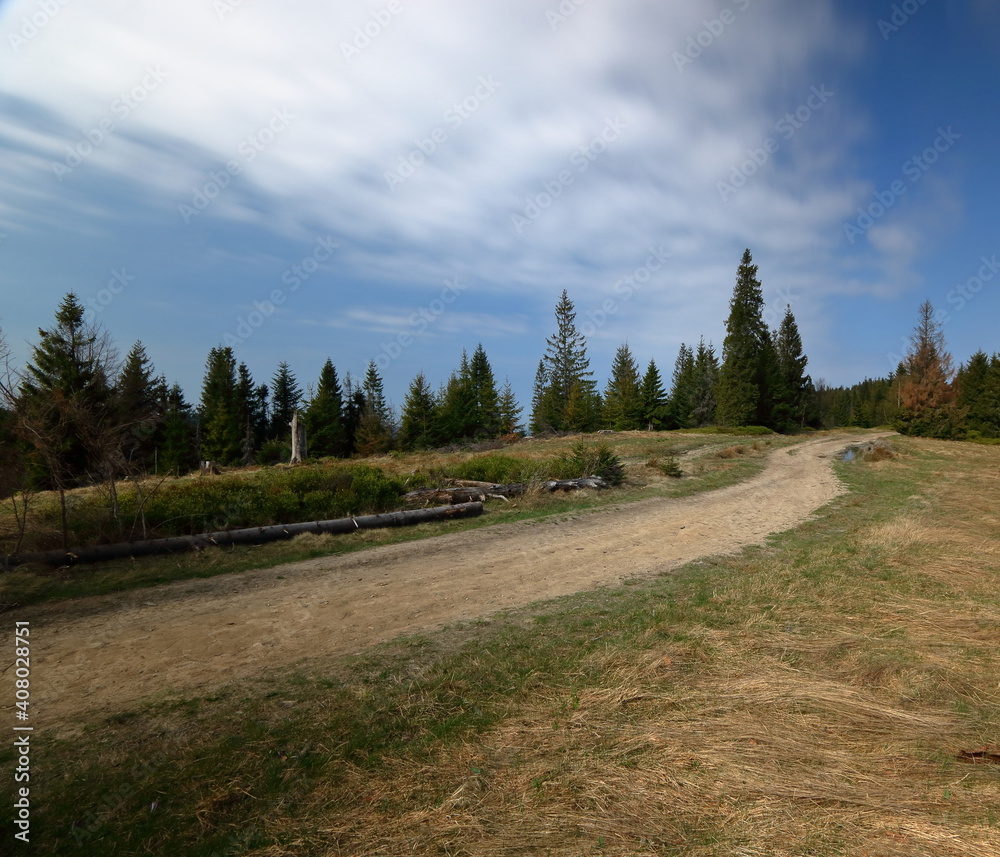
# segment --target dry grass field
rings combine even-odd
[[[896,438],[893,457],[835,465],[851,489],[807,523],[733,557],[707,557],[682,568],[397,640],[352,657],[310,662],[196,695],[104,711],[71,740],[37,734],[36,853],[86,855],[514,855],[811,855],[975,857],[1000,853],[1000,448]]]

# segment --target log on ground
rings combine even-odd
[[[413,525],[426,522],[478,516],[483,512],[482,502],[469,502],[447,506],[337,519],[222,531],[186,536],[24,554],[4,557],[3,566],[9,568],[31,562],[58,566],[202,549],[217,546],[223,547],[240,544],[258,544],[290,538],[304,533],[325,534],[344,534],[359,530]]]

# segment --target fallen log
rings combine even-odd
[[[422,489],[407,493],[403,499],[408,502],[440,502],[457,503],[477,501],[482,502],[490,498],[505,499],[527,493],[533,486],[529,483],[497,484],[458,479],[458,486]],[[545,481],[537,484],[538,490],[546,490],[552,492],[559,490],[566,491],[586,488],[599,489],[607,488],[608,484],[603,478],[591,476],[574,479]]]
[[[31,562],[53,565],[65,565],[205,549],[209,547],[222,547],[240,544],[259,544],[293,537],[304,533],[327,534],[344,534],[358,530],[413,525],[425,522],[477,516],[483,513],[482,502],[470,502],[454,505],[347,518],[240,529],[158,539],[23,554],[5,557],[2,565],[7,568]]]

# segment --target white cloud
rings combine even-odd
[[[853,287],[832,259],[843,246],[842,225],[867,190],[844,178],[840,156],[869,127],[846,91],[838,94],[727,202],[716,187],[817,84],[833,57],[846,64],[865,50],[865,37],[836,14],[833,3],[655,2],[651,0],[590,0],[554,32],[537,0],[482,4],[448,0],[400,1],[402,10],[349,62],[340,48],[387,3],[331,4],[317,0],[257,0],[241,3],[221,20],[209,0],[176,0],[170,4],[95,0],[71,3],[22,50],[0,57],[0,88],[63,119],[68,134],[23,127],[16,141],[40,153],[0,167],[0,181],[21,187],[14,204],[35,205],[22,188],[40,187],[59,200],[66,192],[47,172],[47,160],[105,115],[155,67],[167,77],[127,114],[80,169],[123,178],[168,209],[190,201],[192,194],[280,109],[293,114],[289,126],[242,166],[241,178],[200,216],[262,226],[288,237],[328,231],[344,244],[337,265],[374,290],[355,295],[342,316],[363,330],[392,333],[406,316],[372,308],[379,284],[423,288],[457,272],[475,282],[481,294],[514,295],[549,306],[565,286],[581,309],[601,305],[618,278],[641,264],[651,246],[667,245],[671,262],[621,313],[630,341],[646,346],[720,331],[740,252],[748,245],[759,259],[767,295],[796,287],[807,305],[853,289],[878,289],[863,277]],[[441,318],[440,334],[486,330],[515,337],[537,323],[469,310]],[[673,55],[727,9],[733,21],[681,72]],[[395,191],[384,177],[439,128],[446,137]],[[511,220],[564,172],[573,180],[519,235]],[[582,168],[573,155],[620,117],[623,130]],[[886,227],[869,235],[877,253],[903,258],[902,239]],[[485,77],[498,85],[459,122],[453,105],[474,95]],[[16,0],[5,12],[6,33],[34,7],[34,0]],[[621,341],[625,327],[608,323],[595,338]]]

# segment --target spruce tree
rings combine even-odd
[[[952,383],[954,373],[950,355],[947,351],[940,323],[936,320],[931,302],[926,300],[919,308],[918,322],[911,337],[911,345],[904,361],[904,370],[900,388],[901,409],[896,424],[899,433],[943,438],[955,436],[960,431],[965,409],[960,409],[956,401],[956,392]]]
[[[240,410],[236,395],[237,387],[236,362],[232,347],[226,346],[212,348],[207,359],[202,391],[200,412],[201,460],[216,461],[226,465],[238,463],[242,456],[244,432],[240,417]]]
[[[362,388],[355,384],[349,371],[344,376],[344,423],[348,456],[357,453],[357,436],[365,406],[365,397]]]
[[[33,348],[31,362],[27,365],[19,392],[17,407],[23,436],[35,451],[50,484],[61,491],[74,484],[82,484],[101,469],[102,447],[106,447],[106,431],[117,423],[114,419],[111,382],[113,354],[106,335],[97,327],[86,322],[84,307],[71,291],[64,298],[57,311],[53,328],[39,330],[40,342]]]
[[[533,384],[531,415],[529,425],[532,435],[537,435],[554,430],[554,423],[558,421],[558,405],[553,394],[545,361],[543,357],[539,362]]]
[[[804,371],[808,361],[803,352],[802,340],[789,305],[779,327],[773,335],[773,344],[777,365],[777,375],[773,391],[773,408],[772,419],[774,427],[781,432],[804,427],[809,418],[813,397],[812,380]],[[866,395],[866,405],[871,407],[869,419],[874,419],[874,403]]]
[[[629,431],[644,428],[642,390],[642,384],[638,366],[627,343],[624,343],[617,349],[611,370],[611,374],[604,396],[604,426],[617,431]]]
[[[183,393],[179,385],[173,384],[167,392],[161,439],[157,456],[158,472],[179,475],[195,468],[198,464],[198,454],[196,434],[196,422],[190,405],[185,401]]]
[[[261,387],[256,386],[249,369],[245,363],[241,362],[237,368],[237,376],[235,399],[241,430],[241,464],[246,465],[252,464],[255,460],[257,452],[266,437],[268,415],[266,407],[266,386],[262,386],[265,392],[261,397]]]
[[[371,455],[383,453],[392,447],[392,422],[390,410],[385,399],[383,382],[374,361],[369,361],[361,391],[362,402],[355,442],[357,452],[363,455]]]
[[[119,423],[121,452],[124,463],[134,473],[153,469],[156,450],[161,439],[160,433],[165,412],[167,390],[165,380],[154,375],[154,369],[142,343],[137,341],[129,352],[115,384],[114,393],[116,416]]]
[[[654,360],[650,359],[642,383],[642,416],[646,429],[650,431],[663,429],[667,415],[667,399],[660,374]]]
[[[500,395],[498,404],[499,422],[499,430],[502,435],[513,435],[522,434],[523,428],[520,419],[523,409],[518,403],[510,383],[509,379],[505,379],[505,383]]]
[[[971,437],[983,437],[994,438],[1000,436],[1000,362],[995,354],[992,359],[981,348],[960,368],[955,381],[958,405],[966,410],[965,427]]]
[[[475,438],[494,438],[500,433],[499,398],[492,369],[481,342],[474,352],[469,364],[468,374],[473,403],[469,436]]]
[[[574,306],[565,289],[555,309],[557,330],[547,341],[546,352],[542,359],[546,386],[539,397],[537,410],[532,413],[532,425],[541,430],[572,431],[593,431],[600,421],[600,399],[586,353],[586,341],[576,328]]]
[[[442,442],[449,443],[471,438],[474,432],[476,399],[471,376],[471,368],[467,353],[463,349],[459,368],[452,372],[439,394],[439,406],[437,418],[437,432]]]
[[[343,394],[335,368],[328,358],[321,370],[315,393],[312,397],[304,414],[309,454],[314,457],[334,456],[345,457],[348,449],[344,415]]]
[[[692,422],[697,428],[714,424],[716,417],[716,405],[715,392],[718,382],[719,366],[713,346],[709,343],[706,347],[703,337],[699,342],[695,357],[694,365],[695,383],[692,405]]]
[[[430,448],[438,445],[438,409],[436,399],[422,371],[411,382],[402,410],[399,440],[401,448],[409,450]]]
[[[281,439],[292,436],[290,426],[294,412],[299,409],[302,399],[302,392],[293,373],[286,362],[281,362],[272,380],[271,387],[271,412],[269,430],[269,438],[274,439]]]
[[[697,384],[696,379],[694,350],[681,342],[672,377],[672,384],[667,407],[669,427],[673,429],[690,428],[694,423],[693,412]]]
[[[757,277],[758,267],[752,263],[751,253],[748,248],[744,253],[739,266],[728,317],[718,384],[716,392],[718,421],[725,426],[744,426],[768,420],[770,410],[769,385],[774,369],[774,355],[769,333],[763,319],[763,297],[761,284]]]

